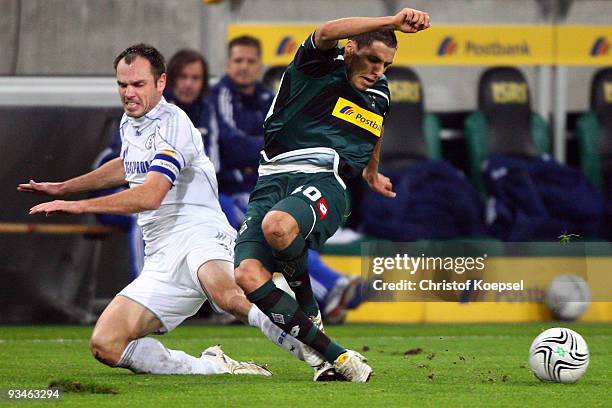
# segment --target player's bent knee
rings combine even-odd
[[[99,332],[94,331],[89,342],[89,347],[92,354],[97,360],[112,367],[118,364],[129,340],[118,338],[114,336],[109,336]]]
[[[263,232],[266,239],[281,239],[290,232],[285,227],[283,221],[283,217],[279,216],[277,212],[271,212],[266,215],[262,221],[261,227]]]
[[[270,211],[264,218],[261,225],[262,231],[267,242],[275,249],[283,249],[288,246],[299,232],[299,229],[296,222],[291,215],[288,214],[281,211]]]

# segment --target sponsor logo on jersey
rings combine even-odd
[[[363,108],[352,102],[339,96],[331,115],[364,129],[376,136],[380,138],[381,134],[383,121],[383,117],[375,113]]]
[[[319,212],[320,218],[322,220],[327,216],[328,212],[328,206],[326,201],[325,198],[321,198],[316,204],[317,208]]]
[[[610,43],[606,37],[600,36],[595,41],[591,49],[590,55],[593,57],[602,56],[607,55],[610,51]]]
[[[340,113],[348,115],[350,115],[354,113],[353,107],[349,105],[345,105],[340,111]]]
[[[291,336],[296,337],[298,336],[300,329],[299,325],[294,325],[290,331]]]
[[[450,36],[446,36],[441,42],[439,46],[437,54],[440,56],[451,55],[455,53],[457,49],[458,45],[456,41]]]
[[[147,173],[149,169],[150,165],[150,161],[124,161],[124,169],[126,174],[140,174]]]
[[[281,39],[281,40],[278,45],[276,51],[276,55],[280,56],[285,55],[293,55],[294,52],[297,46],[297,44],[295,40],[294,40],[292,36],[286,36]]]

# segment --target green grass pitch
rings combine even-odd
[[[503,325],[347,325],[328,328],[328,332],[343,345],[361,351],[369,359],[375,373],[368,384],[338,383],[312,383],[310,369],[267,341],[257,329],[240,326],[229,327],[186,325],[159,339],[167,346],[197,355],[208,346],[220,343],[227,354],[237,359],[249,359],[268,364],[275,375],[271,378],[244,376],[169,376],[135,375],[125,369],[111,369],[95,361],[89,354],[87,341],[91,328],[66,326],[0,327],[0,388],[46,388],[52,381],[79,382],[82,389],[64,394],[61,406],[146,406],[257,407],[308,406],[362,407],[397,406],[439,407],[445,406],[474,407],[532,406],[537,407],[581,406],[611,406],[609,392],[612,387],[612,324],[574,324],[566,325],[584,336],[590,348],[591,356],[589,369],[578,383],[569,385],[540,383],[532,374],[527,363],[528,348],[537,334],[556,323]]]

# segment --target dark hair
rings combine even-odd
[[[397,39],[394,30],[379,30],[360,34],[349,38],[357,44],[357,48],[362,48],[362,47],[371,45],[375,41],[379,41],[391,48],[397,48]]]
[[[208,85],[209,77],[207,61],[201,53],[195,50],[189,49],[181,49],[174,54],[169,60],[167,70],[167,81],[169,90],[173,90],[177,79],[186,65],[197,62],[201,63],[203,70],[203,85],[198,96],[199,99],[208,92]]]
[[[232,48],[239,45],[246,46],[250,46],[256,48],[259,57],[261,55],[261,45],[260,41],[256,38],[248,35],[245,35],[234,38],[228,44],[228,57],[231,52]]]
[[[148,60],[151,66],[151,72],[156,83],[161,75],[166,72],[165,65],[165,60],[162,54],[154,47],[147,44],[141,43],[139,44],[133,45],[127,48],[116,57],[114,61],[114,68],[116,72],[119,63],[123,58],[129,66],[138,56]]]

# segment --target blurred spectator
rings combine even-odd
[[[219,172],[219,163],[217,143],[218,137],[218,128],[212,105],[203,97],[209,92],[209,84],[208,65],[204,57],[200,52],[189,49],[182,49],[173,55],[168,63],[168,85],[164,92],[164,96],[168,102],[175,104],[186,112],[196,128],[201,132],[208,155],[215,166],[217,173]]]
[[[226,74],[212,89],[208,98],[214,106],[219,128],[219,146],[220,170],[218,177],[223,209],[230,220],[239,220],[234,226],[239,228],[247,208],[249,194],[255,186],[258,177],[257,170],[264,142],[263,133],[263,124],[274,97],[271,91],[258,81],[262,72],[261,46],[258,40],[248,35],[232,39],[228,45],[228,58],[226,66]],[[323,263],[319,254],[315,251],[310,250],[308,267],[312,282],[312,287],[325,319],[330,323],[343,321],[347,308],[357,307],[361,301],[361,278],[345,276],[332,270]]]

